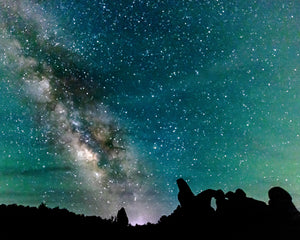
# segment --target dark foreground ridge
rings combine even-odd
[[[178,197],[180,205],[168,216],[162,216],[156,224],[149,223],[145,225],[139,225],[133,226],[129,225],[128,217],[124,208],[122,208],[118,211],[117,216],[110,219],[103,219],[99,217],[74,214],[65,209],[61,209],[57,208],[51,209],[42,204],[38,208],[13,205],[0,205],[0,229],[3,234],[29,236],[41,236],[74,237],[78,236],[93,237],[105,234],[111,238],[137,235],[154,236],[165,236],[174,237],[185,236],[189,237],[219,239],[224,237],[234,239],[258,239],[263,237],[267,239],[284,239],[299,236],[300,230],[300,213],[293,204],[291,195],[286,191],[280,187],[273,187],[268,191],[269,198],[268,205],[264,202],[248,197],[242,189],[238,189],[234,192],[227,192],[226,194],[221,190],[216,190],[208,189],[196,195],[193,193],[187,183],[182,179],[178,179],[177,182],[179,190]],[[213,197],[216,201],[216,210],[210,205]]]

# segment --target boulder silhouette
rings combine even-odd
[[[191,207],[192,204],[193,206],[193,202],[195,197],[189,186],[184,179],[180,178],[177,181],[177,183],[179,190],[178,196],[178,200],[182,208],[187,208]]]
[[[293,203],[291,195],[285,190],[282,188],[277,186],[270,189],[268,193],[269,197],[269,206],[273,216],[276,220],[281,221],[299,221],[300,217],[300,213],[299,212]]]

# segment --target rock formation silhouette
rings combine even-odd
[[[300,214],[293,203],[291,195],[287,191],[280,187],[272,187],[268,193],[269,199],[268,203],[251,198],[241,189],[224,193],[221,189],[217,190],[207,189],[195,195],[185,180],[181,178],[176,181],[179,189],[178,196],[179,205],[170,215],[161,217],[158,223],[132,226],[129,223],[125,208],[121,208],[118,212],[116,218],[104,219],[93,216],[87,216],[75,214],[65,209],[56,208],[50,209],[43,203],[37,207],[27,207],[15,205],[0,205],[0,228],[3,235],[8,234],[13,237],[28,236],[38,236],[42,233],[47,235],[47,237],[76,237],[80,234],[84,234],[87,237],[94,237],[94,234],[98,232],[109,237],[124,237],[143,234],[148,237],[157,237],[167,233],[169,237],[188,236],[206,236],[212,239],[228,238],[235,239],[255,239],[259,238],[274,239],[288,239],[297,237],[300,233]],[[212,198],[216,198],[216,211],[211,205]]]
[[[296,207],[295,206],[292,201],[292,197],[291,196],[287,191],[280,187],[274,187],[270,189],[268,193],[269,197],[269,206],[272,213],[272,216],[276,221],[287,224],[295,224],[300,223],[300,214]]]
[[[300,213],[292,202],[292,198],[288,192],[279,187],[270,188],[269,195],[270,200],[268,204],[262,201],[249,197],[241,188],[234,191],[230,191],[225,194],[222,190],[214,190],[210,189],[203,191],[196,195],[192,191],[186,182],[182,179],[178,179],[177,184],[179,189],[178,198],[180,204],[172,214],[168,216],[163,216],[160,220],[158,225],[164,226],[164,229],[173,229],[173,233],[177,231],[175,235],[183,232],[187,232],[191,234],[196,234],[200,231],[215,239],[223,237],[223,233],[226,232],[234,239],[243,236],[248,239],[259,237],[278,239],[279,237],[283,238],[295,236],[300,232]],[[216,210],[212,209],[211,202],[212,197],[216,199]]]
[[[129,224],[129,220],[128,219],[127,214],[124,208],[122,207],[118,212],[117,214],[116,221],[120,226],[125,227]]]

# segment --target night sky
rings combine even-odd
[[[58,0],[46,1],[22,0],[18,1],[0,0],[0,203],[13,203],[36,206],[43,202],[48,206],[66,208],[77,213],[106,217],[115,216],[120,207],[125,207],[131,223],[156,222],[160,216],[171,213],[178,205],[176,179],[183,176],[195,193],[210,188],[227,191],[242,188],[251,197],[267,201],[267,191],[273,186],[281,186],[292,194],[295,205],[300,206],[300,1],[267,1],[141,0],[92,0],[86,1]]]

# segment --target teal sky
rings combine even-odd
[[[299,3],[295,1],[102,1],[0,1],[1,52],[0,113],[0,201],[4,203],[16,203],[37,205],[43,201],[50,206],[62,206],[76,212],[106,216],[115,215],[120,207],[125,206],[133,223],[157,220],[162,215],[171,213],[178,203],[176,179],[182,177],[188,182],[195,193],[211,188],[227,191],[242,188],[252,197],[267,201],[267,191],[273,186],[279,185],[291,193],[297,206],[300,207],[299,157],[300,135],[300,74],[300,44]]]

